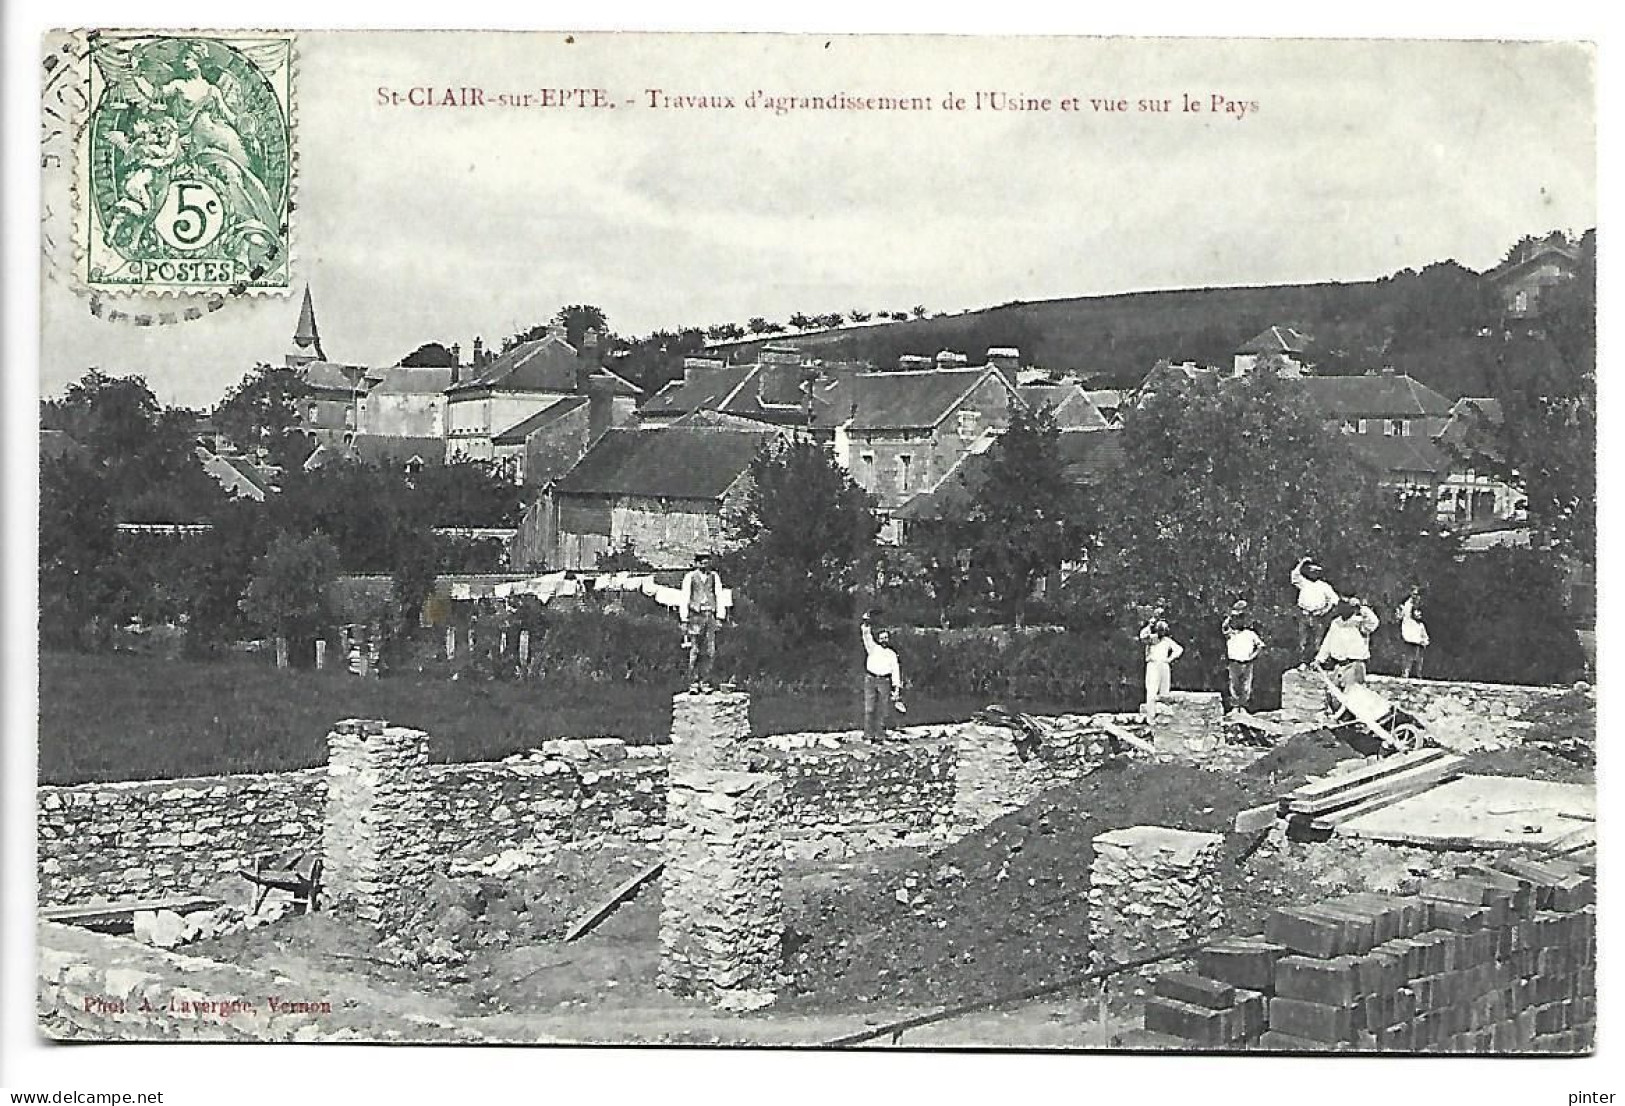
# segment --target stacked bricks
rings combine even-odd
[[[1089,898],[1092,966],[1099,968],[1205,940],[1224,924],[1218,897],[1217,867],[1223,840],[1221,835],[1142,825],[1103,834],[1093,838],[1094,858],[1091,868]],[[1167,965],[1150,967],[1139,975],[1143,978],[1164,969]]]
[[[433,871],[433,837],[428,831],[427,736],[423,731],[391,726],[377,720],[348,720],[337,723],[328,736],[329,759],[326,813],[323,834],[323,894],[330,904],[376,927],[385,928],[403,920]]]
[[[772,1003],[783,978],[783,873],[785,800],[783,782],[769,774],[731,770],[745,759],[749,701],[743,693],[681,694],[674,699],[673,744],[667,802],[666,860],[660,930],[660,986],[676,994],[697,996],[725,1009],[752,1010]]]
[[[1426,881],[1415,896],[1355,894],[1311,906],[1282,908],[1269,917],[1263,938],[1237,938],[1216,944],[1196,955],[1196,974],[1205,984],[1180,980],[1177,987],[1160,988],[1146,1008],[1146,1030],[1178,1047],[1318,1051],[1474,1052],[1582,1052],[1593,1047],[1595,1022],[1595,889],[1593,877],[1574,863],[1506,857],[1492,865],[1465,865],[1454,878]],[[1265,1026],[1240,1011],[1254,992],[1266,999]],[[1236,989],[1229,1006],[1224,1005],[1226,986]]]
[[[713,769],[691,768],[673,772],[668,798],[667,862],[662,883],[660,986],[676,994],[697,996],[726,1009],[751,1010],[773,1003],[783,974],[782,838],[777,828],[784,809],[783,785],[770,775]]]
[[[1158,753],[1178,759],[1199,760],[1218,747],[1223,742],[1223,713],[1221,697],[1219,692],[1172,691],[1158,701],[1158,714],[1152,721],[1153,744]]]

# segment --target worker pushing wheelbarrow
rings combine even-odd
[[[1328,728],[1361,752],[1368,752],[1371,738],[1378,742],[1378,751],[1384,754],[1409,752],[1426,744],[1425,727],[1416,716],[1395,705],[1364,683],[1353,683],[1341,688],[1323,671],[1317,670],[1327,693],[1329,703],[1335,707]],[[1364,741],[1350,739],[1353,734],[1363,735]]]

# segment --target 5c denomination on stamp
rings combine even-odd
[[[89,39],[89,117],[79,136],[79,176],[75,212],[83,280],[89,288],[112,291],[214,292],[286,289],[290,282],[290,215],[293,183],[292,36],[251,33],[156,34],[152,32],[96,32]]]

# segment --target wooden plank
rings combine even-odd
[[[1234,833],[1251,833],[1260,831],[1272,825],[1278,818],[1278,804],[1273,802],[1244,810],[1237,814],[1234,823]]]
[[[1299,727],[1289,728],[1279,723],[1265,719],[1238,708],[1225,717],[1225,721],[1244,726],[1273,737],[1291,737],[1305,728]],[[1309,729],[1317,729],[1320,727],[1309,727]]]
[[[1314,817],[1311,825],[1318,830],[1332,829],[1354,818],[1429,791],[1444,781],[1436,779],[1424,779],[1419,781],[1414,781],[1392,792],[1381,794],[1347,807]]]
[[[1366,799],[1393,792],[1415,782],[1426,780],[1437,783],[1453,775],[1459,775],[1465,760],[1456,756],[1446,756],[1405,772],[1377,779],[1363,785],[1316,799],[1291,801],[1288,805],[1292,813],[1316,815],[1327,813]]]
[[[1370,781],[1397,774],[1448,755],[1444,749],[1430,747],[1385,758],[1378,763],[1335,776],[1324,777],[1308,782],[1287,795],[1285,799],[1314,798]]]
[[[576,921],[565,934],[564,941],[568,942],[578,939],[595,927],[642,886],[664,870],[665,861],[661,860],[648,865],[618,886],[607,896]]]
[[[1092,721],[1094,725],[1131,747],[1148,754],[1155,754],[1155,749],[1153,745],[1134,735],[1122,727],[1108,720],[1097,717]]]
[[[79,925],[95,922],[112,922],[133,920],[133,914],[142,911],[167,910],[182,914],[224,905],[223,900],[197,895],[183,895],[149,899],[133,899],[109,900],[40,908],[37,914],[40,920]]]

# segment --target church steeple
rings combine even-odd
[[[293,338],[294,349],[284,359],[291,368],[317,360],[326,360],[319,336],[310,288],[307,282],[297,325]]]

